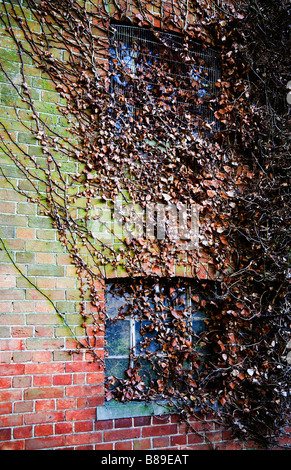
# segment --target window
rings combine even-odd
[[[217,53],[212,48],[203,49],[201,45],[193,42],[186,45],[181,35],[127,25],[113,24],[110,44],[111,92],[122,109],[122,119],[126,117],[135,121],[139,119],[150,119],[150,115],[161,113],[161,116],[171,121],[171,115],[176,120],[179,115],[181,128],[188,126],[190,121],[194,129],[200,126],[202,121],[212,124],[212,130],[218,130],[218,123],[214,116],[214,110],[211,105],[211,98],[217,94],[218,90],[215,84],[220,77]]]
[[[140,279],[133,282],[119,280],[108,283],[106,291],[106,308],[107,312],[106,337],[108,355],[106,359],[106,376],[111,380],[111,385],[120,380],[126,380],[128,372],[137,367],[142,382],[146,388],[165,376],[165,371],[170,368],[169,362],[174,360],[182,370],[178,382],[169,375],[168,386],[174,379],[176,387],[180,387],[183,381],[183,373],[188,374],[194,364],[198,369],[202,365],[205,352],[200,335],[205,329],[206,313],[197,305],[199,296],[190,279],[173,278],[169,279]],[[172,353],[175,349],[175,359]]]

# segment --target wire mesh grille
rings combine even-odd
[[[130,84],[121,71],[136,77],[142,72],[150,95],[157,103],[163,101],[163,105],[168,109],[169,113],[178,113],[181,117],[187,113],[195,116],[197,125],[203,121],[211,124],[214,131],[220,127],[214,116],[214,110],[211,102],[218,92],[218,88],[214,85],[220,77],[219,62],[218,54],[211,48],[203,49],[202,45],[194,42],[186,47],[183,37],[178,34],[151,30],[146,28],[124,25],[113,25],[110,43],[110,50],[111,64],[115,64],[115,70],[112,74],[111,83],[111,93],[123,95],[127,101],[130,111],[135,117],[140,106],[135,98],[137,94],[134,85]],[[157,89],[152,71],[164,73],[165,81],[165,86],[162,90],[160,85]],[[152,70],[148,75],[146,70]]]

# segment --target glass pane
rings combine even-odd
[[[136,349],[136,354],[142,354],[148,351],[153,353],[159,351],[159,344],[156,339],[157,333],[154,329],[152,332],[150,328],[151,322],[149,321],[136,321],[135,324]],[[141,341],[147,345],[145,350],[140,343]],[[148,340],[147,344],[146,341],[146,340]]]
[[[139,374],[141,378],[145,383],[146,386],[150,386],[151,382],[156,382],[160,377],[159,375],[154,368],[152,363],[156,363],[156,359],[154,357],[150,362],[146,357],[144,358],[140,358],[138,361],[140,368]]]
[[[106,292],[106,311],[109,318],[113,318],[117,316],[121,308],[123,307],[122,311],[126,311],[127,299],[129,296],[124,293],[124,295],[120,296],[121,295],[114,294],[111,292]]]
[[[206,319],[206,314],[204,310],[196,310],[194,307],[191,312],[192,316],[192,318],[196,320],[197,319]]]
[[[125,372],[129,367],[129,359],[112,358],[108,358],[105,360],[106,370],[106,376],[108,377],[113,376],[122,379],[126,378],[125,373]]]
[[[129,356],[130,342],[130,320],[118,320],[115,322],[107,322],[106,331],[107,347],[108,353],[109,351],[109,356]]]
[[[192,321],[192,328],[194,333],[198,334],[205,330],[205,325],[204,320],[196,320]]]

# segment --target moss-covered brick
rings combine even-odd
[[[58,115],[59,113],[57,105],[55,103],[39,102],[35,102],[34,105],[36,111],[39,111],[44,112],[48,114],[56,114]]]
[[[36,282],[36,281],[35,277],[30,276],[29,280],[21,275],[19,275],[16,280],[16,287],[20,289],[29,289],[29,291],[33,290],[30,288],[32,287],[31,283],[35,284]],[[19,263],[20,266],[19,266],[22,271],[24,271],[23,266]],[[28,291],[26,291],[26,298],[28,299],[29,296],[27,294]]]
[[[21,215],[20,215],[0,214],[0,225],[9,226],[18,226],[25,227],[27,223],[26,217]]]
[[[66,321],[68,318],[68,316],[73,315],[73,318],[79,317],[78,323],[76,324],[80,324],[80,316],[76,313],[78,310],[78,306],[75,302],[63,301],[57,301],[55,304],[58,310],[63,313],[66,314]],[[71,324],[70,322],[67,323]]]
[[[3,171],[3,172],[7,178],[11,178],[20,179],[24,177],[24,176],[21,170],[16,167],[15,165],[7,164],[2,164],[1,167]],[[27,149],[25,146],[24,151],[28,150]],[[10,146],[9,146],[10,148],[12,147]],[[23,149],[23,144],[22,147]]]
[[[57,277],[64,276],[64,266],[59,266],[42,264],[40,265],[34,265],[28,266],[27,271],[28,276],[44,276]]]
[[[19,56],[18,52],[13,47],[12,49],[8,48],[0,47],[0,56],[2,60],[10,61],[14,63],[21,62]],[[28,62],[25,63],[31,63],[31,59],[29,58],[28,57]]]
[[[49,241],[50,240],[56,240],[56,231],[53,229],[37,229],[36,232],[36,238],[41,240],[45,240]]]
[[[26,324],[31,325],[53,325],[58,326],[63,324],[63,319],[54,312],[55,313],[40,313],[42,314],[36,313],[28,313],[26,316]]]
[[[36,205],[32,203],[26,202],[28,203],[21,203],[17,204],[17,214],[28,215],[34,215],[36,212]]]
[[[60,99],[60,97],[59,93],[51,91],[50,91],[45,90],[41,92],[41,100],[44,102],[59,103]]]
[[[60,243],[56,242],[49,241],[31,240],[27,240],[26,243],[26,249],[27,251],[36,252],[40,252],[59,253],[63,253],[65,250],[63,246]]]
[[[72,335],[71,329],[66,326],[60,326],[55,329],[55,337],[71,337]]]
[[[0,227],[0,235],[1,237],[6,239],[9,238],[15,238],[15,227]]]
[[[47,79],[41,78],[34,78],[32,84],[33,87],[36,88],[49,91],[55,91],[55,87],[52,81]]]
[[[33,227],[38,228],[49,229],[53,227],[53,223],[51,219],[49,217],[43,216],[44,217],[38,216],[28,216],[28,227]]]
[[[36,139],[32,134],[24,132],[19,132],[18,135],[18,142],[21,143],[32,144],[36,145],[37,144],[37,140]]]
[[[17,252],[16,255],[16,261],[17,263],[26,264],[33,264],[35,261],[35,255],[34,253],[24,252]]]

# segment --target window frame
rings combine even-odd
[[[139,353],[137,351],[139,344],[136,337],[137,327],[138,323],[142,323],[142,322],[137,315],[130,315],[129,318],[117,320],[117,322],[128,322],[129,326],[129,341],[128,354],[111,354],[109,353],[106,359],[113,360],[111,359],[122,360],[128,360],[128,368],[133,368],[135,359],[145,356],[145,354]],[[205,310],[199,309],[193,313],[192,310],[193,304],[192,299],[192,295],[198,295],[191,285],[192,278],[184,277],[186,278],[182,278],[182,284],[184,280],[189,284],[185,287],[186,291],[186,304],[185,309],[189,309],[190,313],[187,319],[187,323],[192,331],[192,339],[197,329],[193,328],[193,323],[196,322],[202,323],[205,319]],[[117,279],[113,280],[108,279],[107,285],[115,284],[121,281]],[[172,277],[170,283],[174,283],[178,281],[181,282],[181,278],[177,277]],[[157,356],[162,357],[167,354],[162,352],[157,352]],[[105,339],[106,337],[106,322],[105,324]],[[161,278],[162,284],[165,278]],[[106,303],[106,292],[105,294],[105,305]],[[123,277],[122,283],[125,282]]]
[[[98,421],[131,417],[153,416],[170,414],[176,412],[176,404],[170,405],[168,399],[157,399],[149,402],[142,400],[134,400],[124,403],[114,398],[108,401],[105,401],[104,405],[96,407],[96,418]],[[173,281],[176,279],[188,281],[190,285],[187,286],[189,299],[190,301],[193,294],[197,295],[197,292],[189,292],[191,288],[191,281],[195,281],[194,278],[185,277],[181,278],[177,276],[170,279]],[[107,280],[106,284],[117,283],[123,284],[131,281],[129,278],[113,278]],[[193,314],[190,315],[189,322],[198,321],[205,321],[205,316],[201,317],[195,317],[193,321]],[[111,356],[111,358],[120,357],[127,359],[129,365],[130,361],[130,353],[126,356]],[[133,327],[134,331],[136,322],[134,318],[129,319],[131,320],[119,320],[122,321],[129,321],[133,323]],[[197,407],[194,411],[198,412],[201,408]],[[106,303],[106,291],[105,293],[105,305]],[[191,308],[189,305],[185,308]],[[106,336],[106,327],[105,329],[105,338]]]

